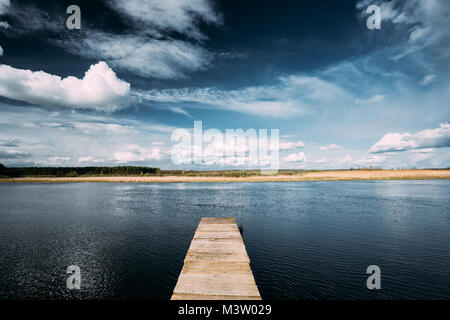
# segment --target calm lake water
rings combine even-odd
[[[367,182],[334,182],[143,184],[86,183],[64,184],[0,184],[0,299],[169,299],[183,265],[184,258],[201,217],[236,217],[242,231],[256,281],[263,299],[450,299],[450,181],[371,181]],[[66,270],[68,265],[77,265],[81,267],[82,281],[80,291],[66,289]],[[366,288],[366,267],[374,264],[381,267],[381,290],[371,291]]]

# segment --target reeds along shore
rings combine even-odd
[[[450,179],[450,169],[419,169],[417,170],[346,170],[312,171],[296,172],[293,174],[287,174],[281,170],[278,175],[252,175],[234,176],[220,175],[216,173],[210,175],[206,172],[196,175],[178,175],[132,176],[89,176],[67,177],[31,177],[9,178],[1,178],[0,182],[7,183],[36,182],[52,182],[56,183],[61,182],[127,182],[158,183],[181,182],[265,182],[288,181],[335,181],[358,180],[412,180],[435,179]]]

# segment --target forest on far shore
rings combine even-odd
[[[62,177],[91,176],[105,175],[124,176],[131,176],[154,175],[159,174],[161,170],[158,168],[149,167],[129,166],[105,167],[14,167],[8,168],[1,164],[0,165],[0,176],[13,177],[47,176]]]

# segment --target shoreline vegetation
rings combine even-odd
[[[276,175],[264,175],[258,170],[239,170],[205,171],[163,170],[158,168],[142,167],[61,167],[7,168],[0,164],[0,183],[26,183],[30,182],[61,183],[84,182],[102,182],[149,183],[202,182],[271,182],[294,181],[329,181],[374,180],[414,180],[437,179],[450,179],[450,169],[380,169],[374,168],[358,169],[336,170],[279,170]]]

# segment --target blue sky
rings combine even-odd
[[[282,168],[321,169],[377,166],[384,168],[434,168],[450,166],[450,130],[449,117],[450,85],[450,4],[446,0],[377,1],[224,1],[194,0],[153,1],[147,0],[77,1],[0,1],[0,162],[8,166],[146,165],[165,169],[191,167],[172,163],[170,153],[173,146],[171,135],[176,128],[193,128],[194,121],[202,120],[204,129],[280,129],[280,159]],[[69,30],[66,26],[66,7],[76,3],[81,9],[82,30]],[[368,30],[366,8],[373,3],[381,8],[381,30]],[[205,164],[196,169],[224,169],[228,166]]]

